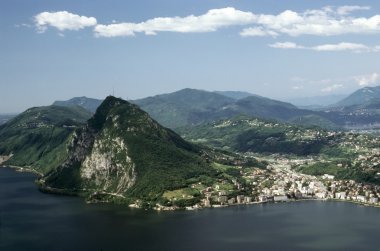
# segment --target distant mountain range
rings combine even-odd
[[[184,89],[176,92],[149,97],[137,100],[131,101],[139,106],[164,126],[174,129],[182,127],[193,126],[212,121],[231,118],[236,116],[243,115],[267,119],[274,119],[279,121],[305,125],[315,125],[330,129],[345,128],[364,128],[380,126],[380,101],[378,101],[380,96],[380,87],[367,87],[357,91],[340,101],[332,105],[314,110],[298,107],[290,103],[267,98],[245,92],[223,91],[225,92],[214,92],[192,89]],[[61,101],[53,103],[57,105],[70,106],[79,105],[93,112],[102,101],[99,100],[82,97],[73,99],[66,101]],[[314,97],[323,100],[324,104],[330,103],[342,96],[335,95],[326,97]]]
[[[185,126],[192,126],[216,120],[225,119],[241,115],[244,115],[269,119],[275,119],[283,121],[303,121],[298,118],[309,115],[320,116],[318,112],[298,108],[292,104],[263,97],[256,95],[252,95],[238,99],[232,98],[215,92],[211,92],[193,89],[184,89],[173,93],[156,96],[133,101],[163,125],[173,129]]]

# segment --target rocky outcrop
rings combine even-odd
[[[82,165],[80,174],[82,179],[91,186],[95,186],[99,189],[106,191],[110,191],[118,193],[123,193],[135,184],[137,176],[134,163],[129,155],[128,157],[128,149],[123,139],[118,137],[116,138],[112,138],[106,133],[102,133],[95,141],[91,152],[85,159]]]

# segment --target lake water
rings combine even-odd
[[[380,250],[380,208],[365,207],[347,203],[316,201],[243,206],[195,211],[165,212],[156,212],[132,209],[121,206],[100,204],[86,205],[81,198],[53,195],[40,193],[34,183],[35,175],[28,173],[19,173],[9,168],[0,168],[0,250],[133,250],[262,250],[266,251],[275,250]]]

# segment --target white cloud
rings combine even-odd
[[[323,92],[330,92],[335,91],[335,90],[343,87],[343,85],[341,84],[333,84],[335,85],[328,86],[320,90]]]
[[[57,12],[44,12],[40,13],[34,17],[34,21],[37,28],[38,32],[42,33],[46,31],[49,26],[54,27],[61,31],[68,30],[78,30],[87,27],[96,26],[97,22],[96,18],[92,17],[81,16],[64,11],[59,11]]]
[[[346,34],[380,34],[380,15],[354,17],[351,12],[362,10],[369,10],[369,6],[355,6],[326,7],[298,12],[290,10],[286,10],[278,14],[269,14],[255,13],[248,11],[243,11],[230,7],[209,10],[205,13],[200,15],[190,15],[183,17],[176,16],[170,17],[157,17],[141,22],[117,22],[113,20],[111,24],[97,24],[96,18],[92,17],[80,16],[66,11],[52,12],[42,12],[34,17],[35,24],[39,32],[44,32],[49,26],[54,27],[61,31],[66,30],[78,30],[87,27],[95,26],[94,30],[95,36],[101,37],[133,36],[137,33],[143,33],[147,35],[155,35],[160,32],[177,32],[181,33],[212,32],[224,27],[237,26],[244,26],[240,33],[242,37],[257,36],[270,36],[275,37],[283,35],[298,36],[304,35],[327,36],[332,36]]]
[[[94,30],[96,36],[101,37],[132,36],[136,33],[144,32],[147,35],[154,35],[158,32],[166,31],[167,32],[178,32],[182,33],[201,32],[210,32],[218,30],[220,28],[235,25],[245,25],[254,23],[257,18],[256,15],[250,12],[245,12],[230,7],[226,8],[209,10],[207,13],[199,16],[192,15],[184,17],[159,17],[147,20],[147,21],[139,23],[118,23],[106,25],[97,25]]]
[[[373,46],[373,47],[362,44],[355,43],[343,42],[335,44],[325,44],[306,47],[308,46],[299,45],[295,43],[291,42],[278,42],[276,43],[267,45],[270,47],[280,49],[304,49],[318,51],[349,51],[358,53],[363,52],[379,52],[380,50],[380,46]]]
[[[354,43],[342,42],[343,43],[333,44],[325,44],[312,47],[310,48],[317,51],[349,51],[360,52],[369,51],[371,50],[370,47],[366,46],[366,45]]]
[[[351,12],[359,10],[368,10],[369,6],[343,6],[335,8],[330,7],[314,10],[307,10],[303,12],[298,12],[286,10],[276,15],[264,14],[257,14],[250,12],[246,12],[230,7],[219,9],[212,9],[200,16],[191,15],[184,17],[159,17],[151,19],[138,23],[127,22],[123,23],[115,23],[107,25],[98,24],[95,28],[95,33],[97,37],[131,36],[141,32],[150,36],[162,31],[187,33],[194,32],[210,32],[218,30],[219,28],[238,25],[256,25],[253,27],[248,27],[243,29],[239,34],[244,37],[255,36],[270,36],[274,37],[284,34],[292,36],[308,35],[327,36],[346,34],[363,34],[380,33],[380,15],[376,15],[371,17],[357,17],[350,16]]]
[[[278,43],[270,44],[268,45],[273,48],[284,49],[302,49],[305,47],[297,45],[296,43],[290,42],[276,42]]]
[[[313,10],[307,10],[303,12],[296,12],[289,10],[287,10],[277,15],[258,14],[254,24],[260,26],[261,29],[269,34],[270,32],[274,32],[278,34],[284,34],[292,36],[308,35],[325,36],[329,36],[347,34],[376,34],[380,33],[380,15],[376,15],[371,17],[356,17],[350,16],[351,12],[359,10],[368,10],[369,6],[344,6],[336,8],[329,7]],[[247,36],[248,36],[248,33],[243,33]]]
[[[377,73],[373,73],[371,74],[359,76],[354,77],[354,78],[359,86],[363,86],[372,85],[378,84],[380,79],[380,75]]]

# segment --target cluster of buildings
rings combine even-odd
[[[201,204],[204,207],[233,205],[259,203],[272,202],[283,202],[291,200],[310,199],[317,199],[326,200],[331,199],[356,202],[375,205],[379,205],[380,187],[375,185],[367,185],[351,180],[336,180],[334,176],[326,174],[319,177],[300,173],[291,168],[292,164],[299,164],[312,161],[312,159],[296,159],[292,160],[283,158],[271,161],[266,170],[255,168],[239,169],[243,179],[219,180],[217,184],[202,191],[204,198]]]

